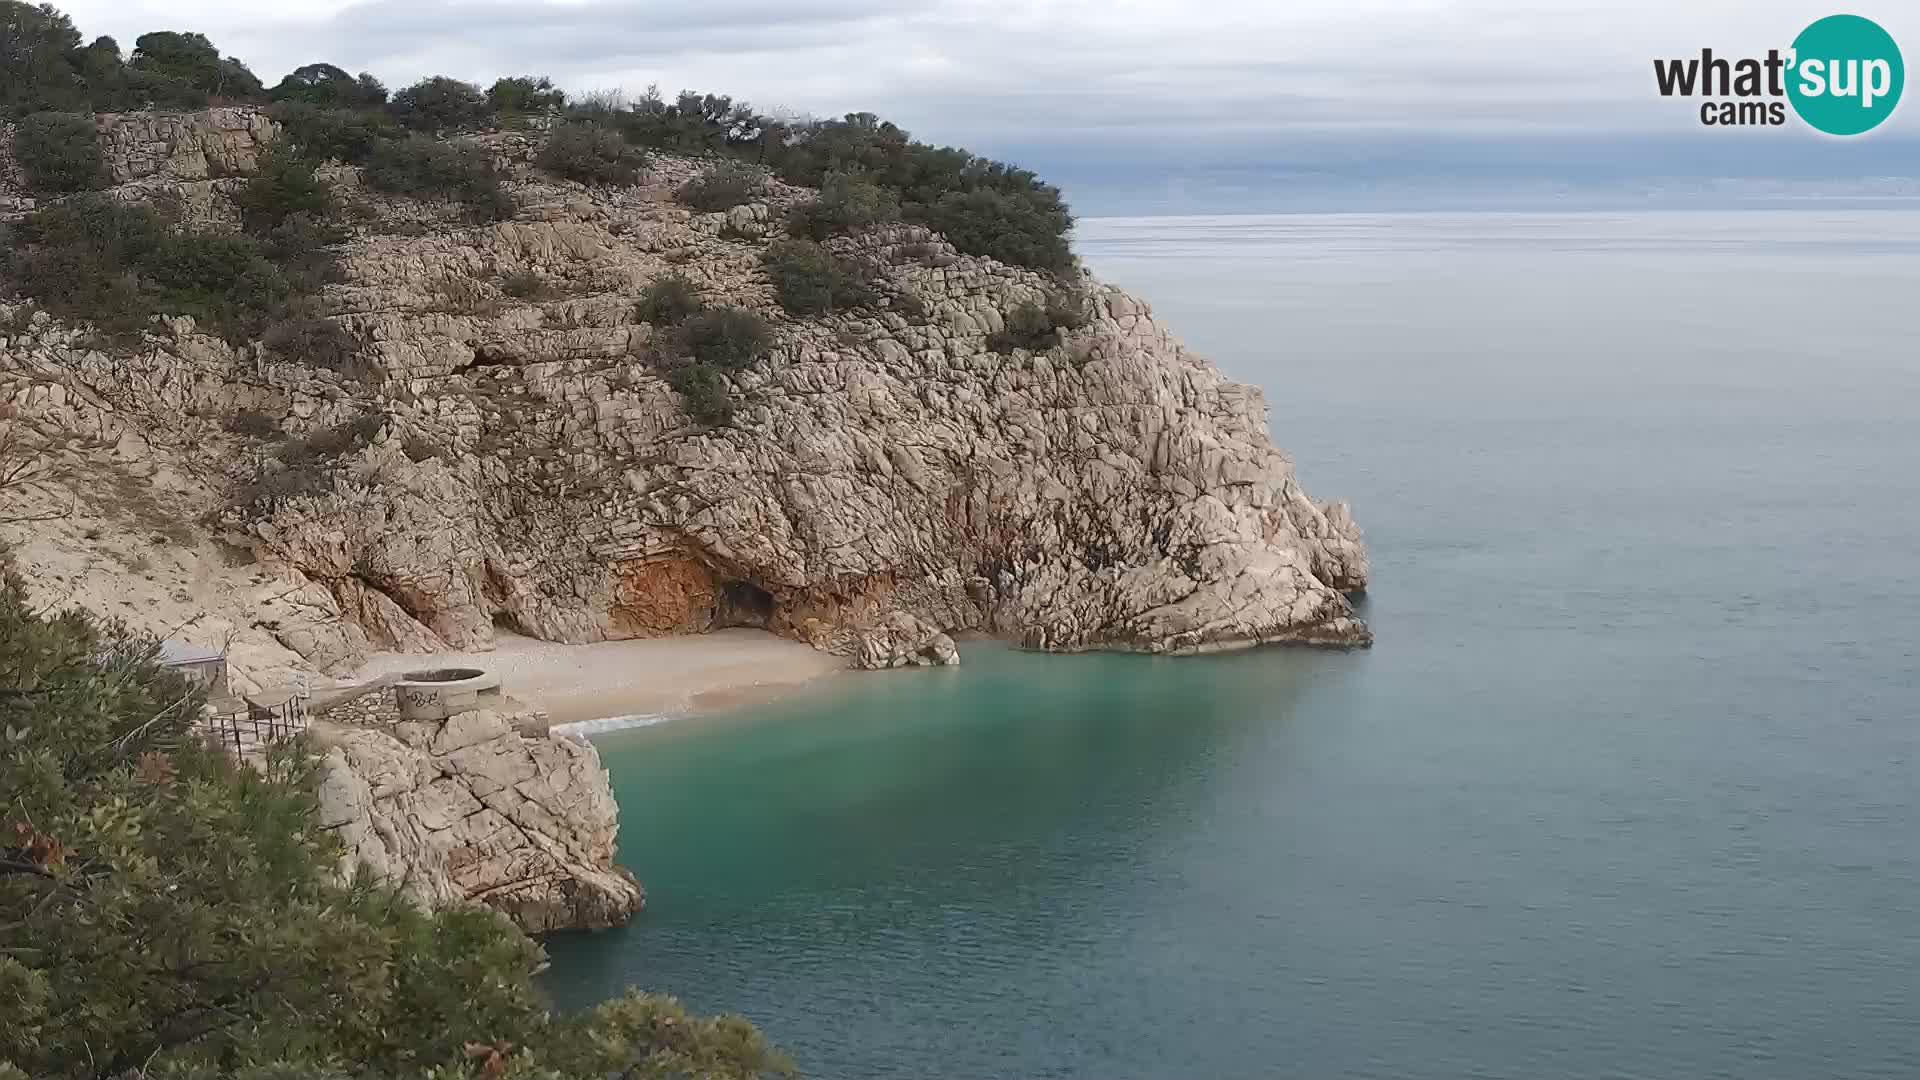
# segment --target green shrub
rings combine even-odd
[[[283,137],[300,148],[308,156],[319,160],[334,159],[357,164],[366,164],[380,144],[399,137],[402,132],[392,119],[382,113],[320,106],[300,101],[288,101],[271,107],[268,114],[283,127]]]
[[[636,144],[691,156],[722,153],[759,142],[765,126],[744,102],[736,103],[730,97],[682,91],[671,104],[651,88],[645,96],[631,103],[631,109],[619,115],[624,134]]]
[[[459,274],[445,274],[429,281],[427,290],[434,300],[434,310],[450,313],[488,318],[498,314],[503,305],[488,287],[475,279]]]
[[[259,334],[273,310],[290,296],[291,288],[283,273],[263,255],[260,245],[246,235],[198,231],[191,234],[171,234],[140,266],[140,271],[153,282],[157,295],[157,311],[172,315],[190,315],[203,325],[222,331],[231,341],[240,342]]]
[[[935,147],[912,140],[907,132],[869,113],[785,129],[761,117],[757,128],[743,125],[735,130],[780,131],[781,138],[758,148],[780,177],[796,185],[823,186],[834,173],[850,173],[898,194],[905,218],[939,228],[963,252],[985,255],[1058,274],[1070,273],[1073,266],[1066,239],[1073,220],[1055,187],[1042,183],[1034,173],[950,147]]]
[[[95,125],[90,117],[63,113],[42,112],[29,116],[17,126],[14,141],[14,153],[31,188],[39,192],[60,194],[102,187],[106,179]]]
[[[357,338],[337,321],[307,312],[296,312],[267,327],[262,337],[262,345],[287,360],[344,374],[354,370],[358,359],[360,344]]]
[[[263,254],[281,268],[293,292],[300,294],[317,293],[323,285],[339,280],[339,271],[336,255],[329,248],[346,238],[346,231],[334,220],[295,212],[260,237]]]
[[[260,504],[270,505],[288,499],[322,495],[332,490],[331,471],[310,460],[292,464],[263,461],[250,481],[240,485],[234,492],[233,501],[236,506],[248,507]]]
[[[897,194],[876,184],[844,174],[834,174],[828,178],[815,200],[795,207],[790,220],[790,229],[796,235],[821,241],[833,235],[847,234],[900,219],[901,209]]]
[[[87,321],[106,334],[134,333],[156,309],[153,286],[137,272],[168,239],[167,225],[150,207],[125,205],[104,196],[84,195],[37,211],[22,222],[8,260],[8,273],[17,289],[57,316],[74,321]]]
[[[248,230],[265,233],[278,228],[294,215],[303,215],[310,220],[320,220],[330,216],[334,205],[331,190],[315,175],[315,162],[289,143],[276,143],[260,156],[254,172],[233,196]]]
[[[435,76],[421,81],[393,95],[390,110],[402,125],[418,131],[433,132],[468,129],[485,126],[494,120],[493,109],[476,86],[444,76]]]
[[[721,212],[760,198],[766,190],[765,174],[760,170],[732,162],[722,162],[682,185],[676,196],[683,205],[700,212]]]
[[[562,125],[554,131],[535,159],[539,167],[568,179],[590,184],[625,186],[636,183],[647,159],[641,151],[629,145],[618,132],[595,123],[574,122]]]
[[[694,363],[674,369],[668,373],[669,384],[681,394],[688,413],[696,422],[713,427],[725,426],[730,423],[734,410],[731,387],[725,376],[719,369],[703,364]]]
[[[925,302],[919,295],[902,286],[888,295],[888,309],[912,319],[924,319],[929,315],[929,310]]]
[[[12,274],[18,287],[57,315],[90,321],[105,332],[134,331],[151,314],[190,315],[208,328],[240,341],[258,331],[271,311],[290,295],[290,283],[251,237],[233,233],[178,233],[150,207],[121,205],[103,196],[81,196],[31,215],[20,233],[28,248],[13,257]]]
[[[488,103],[495,112],[502,114],[516,114],[537,113],[565,107],[567,95],[556,87],[549,77],[518,76],[498,79],[487,92]]]
[[[676,324],[702,310],[704,305],[697,285],[683,274],[671,272],[659,276],[644,289],[635,311],[637,318],[657,326],[667,326]]]
[[[422,136],[412,136],[405,139],[376,144],[364,171],[369,184],[379,190],[423,199],[442,198],[462,203],[478,220],[494,220],[511,216],[514,206],[502,187],[490,155],[481,147],[443,142]]]
[[[279,425],[270,415],[257,410],[244,410],[236,413],[229,417],[224,426],[228,432],[252,438],[267,438],[278,433]]]
[[[1006,315],[1003,328],[989,335],[986,343],[991,350],[1004,354],[1019,349],[1042,351],[1052,348],[1064,340],[1065,333],[1085,326],[1089,317],[1089,300],[1078,290],[1060,289],[1049,293],[1043,304],[1024,300]]]
[[[554,290],[534,271],[520,271],[505,276],[501,281],[500,288],[508,296],[524,300],[535,300],[550,296]]]
[[[273,246],[244,234],[206,230],[182,231],[149,206],[122,204],[104,195],[81,195],[34,213],[22,225],[6,270],[19,290],[62,318],[88,321],[107,334],[135,332],[152,314],[191,315],[205,328],[238,343],[258,335],[297,288],[317,279],[318,269],[304,266],[293,278],[270,258]],[[283,228],[300,219],[290,217]]]
[[[386,423],[386,417],[378,412],[361,415],[312,432],[303,437],[290,439],[280,447],[277,457],[286,466],[302,466],[328,463],[368,446]]]
[[[836,256],[811,240],[781,240],[770,246],[764,260],[782,306],[791,314],[806,315],[871,305],[878,299],[865,270],[856,264]]]
[[[403,444],[403,450],[409,459],[417,464],[440,457],[443,452],[438,446],[422,436],[414,435],[407,438]]]
[[[1075,264],[1066,236],[1072,222],[1064,207],[1034,199],[983,188],[945,194],[931,204],[908,207],[907,218],[938,231],[962,253],[991,257],[1009,265],[1031,267],[1062,275],[1072,272]]]
[[[772,330],[761,316],[749,310],[733,307],[724,307],[691,316],[681,325],[679,338],[681,349],[697,363],[725,370],[737,370],[749,366],[765,355],[772,343]]]

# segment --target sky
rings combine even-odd
[[[583,0],[70,0],[61,4],[88,37],[111,33],[128,49],[142,31],[200,30],[270,83],[297,65],[321,60],[401,86],[431,73],[486,83],[503,74],[547,74],[572,91],[694,88],[817,117],[872,110],[926,139],[1014,159],[1062,185],[1081,213],[1371,208],[1681,201],[1920,200],[1920,89],[1872,134],[1844,140],[1800,128],[1709,129],[1700,125],[1696,103],[1658,96],[1651,60],[1714,51],[1737,58],[1785,48],[1808,22],[1843,9],[1875,19],[1920,63],[1920,1],[1864,0],[1845,9],[1788,0]]]

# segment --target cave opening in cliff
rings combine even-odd
[[[752,583],[743,581],[729,581],[721,583],[717,598],[716,625],[722,627],[739,626],[770,628],[776,605],[775,599],[770,592]]]

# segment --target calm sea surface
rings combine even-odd
[[[1189,344],[1268,392],[1274,434],[1315,496],[1351,498],[1374,555],[1371,652],[1270,651],[1189,659],[1033,655],[973,642],[961,670],[841,678],[770,708],[600,737],[623,811],[622,857],[650,887],[649,911],[628,930],[552,941],[554,994],[579,1005],[636,983],[753,1018],[813,1076],[996,1078],[1913,1078],[1920,1069],[1920,214],[1789,212],[1615,215],[1359,215],[1087,220],[1077,243],[1100,276],[1144,295]]]

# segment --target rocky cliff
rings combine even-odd
[[[320,723],[314,729],[326,766],[319,792],[321,825],[340,837],[345,872],[363,866],[432,907],[469,901],[499,910],[530,934],[565,928],[601,928],[624,924],[642,905],[643,893],[631,874],[613,865],[617,809],[596,752],[582,740],[518,733],[508,717],[482,709],[434,721],[406,721],[377,728]]]
[[[952,631],[987,631],[1039,648],[1183,652],[1275,642],[1357,646],[1370,640],[1344,595],[1366,585],[1366,555],[1346,507],[1311,500],[1268,437],[1266,401],[1181,346],[1137,298],[1088,280],[1091,318],[1056,349],[995,352],[986,341],[1018,303],[1041,298],[1052,283],[1038,274],[958,252],[937,234],[900,224],[829,242],[882,275],[890,301],[878,309],[801,319],[781,311],[760,260],[788,208],[811,193],[775,183],[763,199],[716,215],[689,212],[670,196],[705,163],[656,155],[639,186],[592,189],[547,178],[531,165],[537,139],[515,133],[484,138],[512,179],[515,219],[470,227],[441,209],[360,190],[351,167],[330,172],[370,223],[344,248],[342,280],[326,289],[326,316],[354,336],[365,371],[350,378],[256,346],[233,348],[182,319],[154,326],[140,350],[97,351],[79,331],[12,307],[0,346],[0,399],[82,459],[157,471],[176,511],[255,561],[286,618],[253,618],[234,589],[226,629],[278,663],[340,669],[371,648],[483,647],[499,625],[560,642],[699,632],[726,625],[759,625],[880,666],[947,659]],[[741,405],[729,427],[694,424],[654,363],[660,331],[635,317],[635,295],[668,270],[694,278],[710,300],[760,311],[777,333],[771,359],[729,376]],[[254,113],[222,109],[189,117],[102,120],[110,172],[142,192],[171,186],[219,218],[226,173],[245,172],[274,129]],[[371,437],[334,462],[321,489],[239,505],[233,495],[271,448],[227,430],[237,412],[257,413],[288,436],[373,416]],[[538,296],[508,295],[505,281],[540,282]]]

